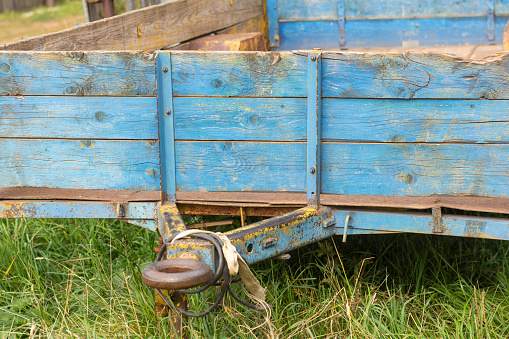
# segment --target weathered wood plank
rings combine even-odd
[[[324,52],[322,56],[323,62],[323,72],[322,95],[326,97],[351,98],[439,99],[509,99],[509,55],[499,55],[489,58],[475,61],[437,53],[422,54],[418,53],[389,54],[385,53],[360,53]],[[306,52],[294,54],[289,52],[273,53],[238,53],[218,52],[214,53],[198,52],[172,52],[174,96],[230,96],[263,97],[307,97]]]
[[[71,52],[31,53],[23,52],[0,52],[0,95],[76,95],[80,96],[99,95],[119,96],[146,95],[155,96],[154,55],[138,52],[111,52],[105,53]]]
[[[37,187],[83,189],[144,190],[159,190],[159,149],[157,141],[108,141],[86,140],[52,140],[30,139],[0,139],[0,187]]]
[[[36,96],[22,97],[0,96],[0,138],[59,138],[82,139],[158,139],[157,118],[157,106],[156,99],[151,97],[40,97]]]
[[[495,40],[490,41],[486,34],[487,26],[485,17],[465,18],[401,19],[371,20],[348,20],[345,27],[346,47],[350,49],[355,48],[372,48],[434,46],[461,45],[467,44],[472,45],[488,44],[492,43],[501,44],[503,39],[502,31],[509,17],[505,16],[495,17]],[[290,50],[319,48],[326,49],[339,49],[338,30],[338,22],[334,21],[294,21],[288,22],[284,21],[279,23],[280,41],[280,46],[272,50]]]
[[[487,8],[486,1],[482,0],[433,0],[424,2],[412,0],[374,0],[370,1],[360,0],[345,0],[345,15],[347,19],[384,19],[407,18],[444,17],[457,17],[474,16],[485,17],[487,13]],[[337,20],[337,8],[338,0],[277,0],[280,20]],[[509,15],[509,3],[504,0],[495,0],[496,15]]]
[[[435,144],[374,144],[336,143],[324,142],[322,146],[322,193],[353,195],[402,196],[420,196],[443,195],[497,197],[507,197],[509,190],[508,172],[509,168],[509,145]],[[177,188],[182,191],[291,191],[296,192],[305,190],[306,150],[306,143],[234,142],[176,142],[177,165]]]
[[[221,0],[177,0],[167,3],[129,12],[124,14],[55,33],[47,34],[0,46],[0,50],[23,51],[70,51],[111,50],[137,50],[152,51],[228,27],[263,14],[262,0],[236,0],[232,2]]]
[[[294,98],[211,98],[207,97],[197,98],[178,97],[174,99],[176,139],[185,140],[278,140],[306,140],[306,100]]]
[[[509,142],[509,107],[505,101],[471,100],[414,100],[370,99],[323,99],[322,104],[322,139],[329,140],[382,142],[440,142],[494,143]],[[174,99],[176,138],[180,140],[220,140],[301,141],[306,140],[306,102],[304,98],[242,98],[180,97]]]
[[[472,143],[509,143],[509,106],[505,100],[421,100],[331,99],[323,100],[322,139],[350,141],[401,142],[428,142],[435,143],[439,142]]]
[[[190,50],[210,51],[260,51],[267,52],[266,42],[262,33],[258,32],[256,33],[225,34],[223,34],[208,36],[197,39],[191,41],[189,47]]]
[[[172,52],[173,90],[174,96],[191,95],[236,96],[259,96],[280,97],[305,96],[307,89],[305,80],[307,75],[306,58],[288,53],[274,53],[248,52],[242,53],[220,52],[209,53],[205,52]]]
[[[379,54],[346,54],[339,53],[324,55],[323,96],[329,97],[383,98],[416,99],[509,99],[509,79],[506,75],[509,68],[509,55],[500,54],[491,58],[475,61],[442,54],[429,54],[411,53],[387,55]]]
[[[214,32],[214,34],[229,34],[246,33],[261,32],[264,36],[267,43],[267,49],[268,47],[268,33],[267,26],[264,15],[260,15],[256,17],[245,21],[230,27]],[[189,41],[170,47],[164,49],[166,50],[189,50],[190,41]]]

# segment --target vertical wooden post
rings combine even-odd
[[[108,18],[114,16],[115,14],[114,5],[113,0],[102,0],[103,6],[103,16],[104,18]]]
[[[15,0],[3,0],[3,10],[6,12],[13,11],[15,10],[14,1]]]
[[[53,7],[54,5],[54,0],[46,0],[46,6],[49,7]]]
[[[132,11],[136,9],[136,1],[134,0],[126,0],[126,10],[127,12]]]
[[[90,18],[89,8],[87,0],[82,0],[82,4],[85,20],[87,23],[91,21]]]
[[[140,0],[140,7],[143,8],[148,7],[149,5],[149,4],[148,0]]]

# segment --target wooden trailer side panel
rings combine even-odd
[[[0,55],[0,187],[27,187],[73,189],[130,190],[159,191],[159,156],[155,88],[154,55],[133,52],[99,53],[68,52],[56,53],[22,53],[7,52]]]
[[[504,0],[479,0],[475,1],[435,0],[426,2],[406,0],[379,0],[366,2],[361,0],[267,0],[269,24],[269,34],[272,47],[279,50],[308,49],[319,47],[323,49],[404,47],[409,48],[423,46],[498,44],[502,43],[502,31],[509,16],[509,2]]]
[[[474,62],[441,54],[372,54],[324,52],[322,56],[322,175],[321,192],[327,194],[381,196],[458,196],[507,197],[509,182],[509,155],[505,101],[508,97],[506,76],[509,58],[501,55],[488,60]],[[306,143],[307,53],[199,53],[171,52],[175,137],[176,186],[178,191],[237,191],[302,192],[306,190]]]

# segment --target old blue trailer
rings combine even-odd
[[[178,0],[43,36],[35,37],[0,47],[0,218],[118,218],[161,233],[166,258],[147,271],[149,285],[170,292],[175,303],[184,303],[179,289],[212,284],[211,279],[229,282],[218,237],[201,234],[171,242],[175,236],[187,229],[180,214],[267,216],[271,218],[224,233],[248,264],[275,257],[307,244],[336,235],[347,236],[393,232],[406,232],[509,240],[509,219],[488,217],[487,213],[509,215],[509,55],[502,53],[502,31],[509,17],[509,0],[454,1],[362,0]],[[193,39],[212,33],[221,33],[264,32],[271,51],[185,51]],[[501,52],[477,60],[473,52],[483,50]],[[443,207],[457,210],[456,216],[443,213]],[[440,52],[463,51],[463,56]],[[462,211],[479,211],[476,217]]]

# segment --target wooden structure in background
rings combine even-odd
[[[52,1],[46,2],[46,0],[0,0],[0,12],[19,11],[28,10],[32,8],[44,5],[52,6],[53,2]]]
[[[262,33],[258,32],[256,33],[226,34],[209,36],[197,39],[190,42],[189,49],[191,50],[214,51],[267,51],[267,45]]]
[[[234,0],[232,6],[229,1],[217,0],[204,1],[200,0],[178,0],[171,2],[149,7],[110,18],[86,24],[59,32],[34,37],[0,46],[0,50],[25,51],[81,51],[104,50],[137,50],[152,51],[215,32],[236,33],[239,26],[242,32],[255,32],[264,30],[263,11],[262,0]]]

